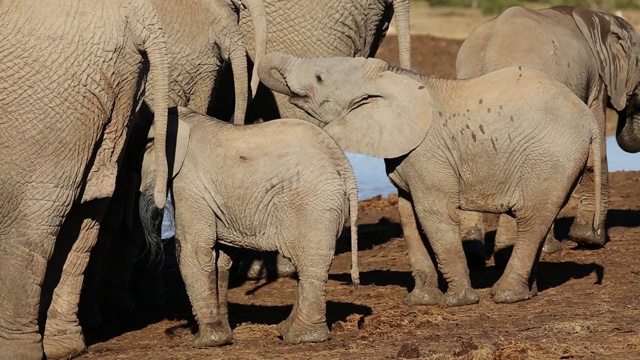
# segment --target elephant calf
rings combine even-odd
[[[511,214],[517,222],[514,251],[503,275],[492,289],[494,302],[512,302],[528,299],[534,292],[535,266],[544,237],[585,167],[589,154],[593,152],[596,195],[594,218],[595,229],[600,229],[601,142],[597,122],[589,108],[565,86],[540,71],[511,67],[468,80],[429,79],[407,70],[397,69],[378,59],[350,58],[322,58],[304,59],[281,53],[267,55],[258,70],[261,81],[271,89],[287,94],[291,102],[328,125],[324,128],[344,150],[384,158],[388,175],[400,191],[399,210],[416,285],[407,302],[411,304],[428,304],[439,303],[449,306],[476,303],[480,299],[471,284],[460,237],[458,211],[463,210]],[[416,219],[424,230],[448,285],[447,294],[440,293],[435,269],[419,235]]]
[[[232,341],[232,333],[227,316],[226,293],[231,262],[226,248],[216,247],[216,242],[233,247],[264,251],[276,251],[293,263],[299,275],[298,298],[289,317],[277,326],[279,331],[287,343],[315,342],[328,340],[329,333],[326,323],[325,292],[329,269],[334,255],[336,241],[348,216],[351,216],[352,280],[356,285],[359,281],[357,266],[357,185],[351,166],[341,149],[323,130],[307,122],[287,119],[247,126],[232,125],[184,108],[178,108],[178,124],[172,193],[174,198],[177,251],[178,262],[199,328],[193,345],[198,347],[228,344]],[[140,212],[148,234],[156,227],[150,180],[153,172],[152,145],[147,150],[143,163],[142,185],[144,190],[140,203]]]

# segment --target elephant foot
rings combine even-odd
[[[225,325],[220,322],[211,323],[200,325],[198,333],[197,333],[193,342],[193,347],[198,348],[214,347],[232,344],[233,340],[232,330],[228,324]]]
[[[537,286],[533,285],[531,290],[526,283],[505,280],[502,276],[495,285],[491,289],[491,294],[495,303],[513,303],[530,299],[533,296],[537,294]]]
[[[328,340],[330,337],[330,332],[325,322],[309,325],[304,325],[292,318],[288,318],[282,322],[276,327],[285,342],[291,344],[322,342]]]
[[[572,240],[581,245],[596,247],[600,247],[604,245],[606,239],[606,235],[604,229],[598,229],[597,231],[589,224],[582,224],[574,221],[570,229],[569,236]]]
[[[548,242],[543,245],[542,252],[548,254],[553,254],[558,252],[562,250],[562,244],[558,240],[554,238],[553,240]]]
[[[468,287],[460,291],[454,291],[450,290],[445,293],[441,298],[440,305],[448,307],[460,306],[474,304],[479,302],[479,295],[472,287]]]
[[[249,259],[248,261],[252,261],[249,264],[245,261],[241,262],[238,273],[243,274],[246,279],[253,280],[257,280],[269,277],[271,272],[267,269],[270,264],[265,264],[265,260],[261,258],[256,259]],[[275,269],[271,266],[270,269],[275,270],[275,274],[278,278],[289,277],[294,277],[297,272],[293,264],[285,258],[278,256],[276,260]]]
[[[79,326],[76,326],[72,331],[60,333],[45,330],[45,333],[43,341],[44,349],[47,359],[68,359],[77,356],[84,352],[86,348],[83,335]],[[46,326],[50,325],[48,321]]]
[[[4,339],[0,338],[0,358],[4,358],[3,354],[11,354],[7,359],[24,360],[43,360],[43,350],[39,334],[34,334],[37,336],[33,336],[33,340]]]
[[[403,303],[410,306],[425,305],[437,305],[441,303],[442,298],[443,294],[438,288],[417,287],[403,299]]]

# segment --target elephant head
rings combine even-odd
[[[272,90],[289,95],[289,101],[323,123],[326,130],[343,150],[376,157],[391,158],[406,154],[418,146],[426,136],[431,124],[432,113],[431,96],[418,75],[409,71],[391,67],[384,61],[373,58],[352,58],[344,57],[305,59],[282,53],[267,54],[258,71],[261,81]]]
[[[629,152],[640,152],[640,37],[629,23],[620,17],[604,13],[596,12],[576,7],[573,12],[574,19],[578,27],[586,39],[598,65],[599,74],[605,84],[611,105],[618,111],[619,119],[617,134],[617,141],[621,148]]]

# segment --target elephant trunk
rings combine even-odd
[[[409,11],[410,7],[409,0],[393,0],[394,14],[395,14],[397,31],[400,66],[406,69],[411,69],[411,50],[410,27],[410,20]]]
[[[243,125],[245,119],[249,96],[249,89],[246,50],[246,44],[242,35],[241,29],[235,20],[237,17],[229,7],[221,6],[225,10],[220,12],[217,21],[215,21],[216,27],[214,30],[219,37],[219,41],[223,55],[231,64],[233,76],[235,96],[234,124]]]
[[[140,10],[144,21],[137,24],[136,32],[142,40],[140,50],[146,52],[150,64],[145,99],[154,115],[154,136],[156,175],[154,194],[154,200],[159,209],[163,209],[166,203],[168,178],[169,173],[166,152],[166,145],[169,97],[169,68],[166,42],[159,18],[153,7],[148,1],[144,1]]]
[[[627,152],[632,153],[640,152],[640,113],[635,113],[629,114],[629,111],[624,110],[618,113],[618,121],[616,135],[617,142],[621,149]]]
[[[261,82],[274,91],[284,94],[288,96],[293,96],[292,92],[287,84],[284,74],[288,74],[293,64],[298,59],[291,55],[284,53],[269,53],[258,66],[258,74]]]
[[[255,50],[254,64],[251,81],[251,94],[255,96],[259,84],[258,65],[266,55],[267,41],[267,18],[264,3],[262,0],[243,0],[248,10],[249,10],[252,21],[254,33]]]

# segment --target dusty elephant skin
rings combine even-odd
[[[267,54],[259,69],[260,80],[272,89],[288,95],[291,102],[329,125],[324,128],[344,150],[386,159],[387,172],[400,191],[398,206],[416,285],[407,302],[411,304],[440,304],[454,306],[475,303],[480,299],[470,282],[459,231],[458,209],[497,213],[509,213],[516,218],[517,230],[514,252],[502,276],[492,288],[493,300],[499,304],[529,299],[535,292],[535,267],[544,238],[586,164],[590,150],[594,155],[596,201],[600,193],[600,140],[597,122],[588,107],[563,85],[538,71],[515,67],[499,70],[488,75],[468,80],[428,79],[406,70],[391,68],[386,62],[377,59],[347,58],[300,59],[287,54]],[[439,291],[435,269],[416,228],[418,224],[422,227],[436,256],[438,267],[449,284],[444,296]],[[600,212],[596,210],[594,223],[598,225]]]
[[[178,263],[199,329],[194,342],[195,347],[224,345],[233,341],[227,314],[227,294],[230,260],[227,250],[221,245],[264,251],[276,251],[294,264],[299,275],[298,296],[290,316],[277,327],[285,342],[292,343],[325,341],[330,337],[326,322],[325,291],[329,268],[334,255],[336,241],[348,216],[351,215],[352,279],[358,285],[357,254],[357,186],[351,166],[340,148],[325,132],[313,125],[300,120],[283,119],[263,124],[240,126],[231,125],[184,108],[178,108],[178,124],[172,192],[175,206],[175,219]],[[140,210],[147,234],[154,234],[156,212],[148,201],[150,195],[148,191],[141,197]],[[154,170],[146,156],[143,165],[143,179],[150,179]],[[151,183],[143,180],[142,186],[150,188]]]
[[[529,10],[519,7],[510,8],[494,19],[483,24],[474,30],[461,46],[457,59],[456,70],[458,79],[473,78],[508,66],[521,66],[542,71],[566,85],[584,102],[588,105],[599,124],[602,147],[602,178],[603,182],[600,208],[603,221],[608,208],[607,164],[605,154],[605,107],[610,106],[619,112],[617,139],[623,149],[630,152],[640,151],[640,115],[638,99],[640,80],[640,38],[631,25],[621,18],[611,14],[597,12],[577,7],[561,6],[542,10]],[[592,163],[588,165],[579,187],[580,204],[578,214],[569,234],[578,243],[602,246],[605,241],[604,221],[595,229],[593,225],[594,200]],[[467,239],[484,241],[484,228],[482,216],[478,213],[466,213],[463,217],[461,230]],[[509,217],[502,215],[500,228],[496,237],[497,247],[504,247],[512,243],[515,227]],[[551,229],[546,246],[553,246],[559,251],[558,244]]]
[[[284,52],[303,57],[350,56],[373,57],[385,36],[393,15],[395,14],[398,36],[400,64],[403,68],[411,68],[410,43],[409,0],[378,0],[365,2],[357,0],[296,0],[290,1],[264,0],[266,10],[268,31],[267,51],[272,52]],[[268,88],[260,87],[253,102],[249,107],[248,122],[285,118],[294,118],[309,121],[321,127],[325,125],[289,103],[282,94],[270,92]],[[251,24],[250,12],[242,10],[240,14],[240,23],[245,39],[254,38],[254,28]],[[255,59],[255,49],[252,43],[248,43],[251,59]],[[225,115],[216,113],[218,117]]]
[[[143,80],[147,73],[155,79],[146,83],[146,96],[156,116],[158,183],[154,191],[154,203],[163,208],[166,197],[167,166],[164,147],[167,113],[168,72],[166,46],[155,11],[147,1],[120,1],[46,2],[21,0],[1,2],[0,7],[0,51],[3,60],[0,64],[0,103],[1,125],[0,183],[4,193],[0,200],[0,227],[2,231],[0,242],[0,358],[21,359],[41,359],[44,351],[49,359],[66,358],[83,351],[85,345],[76,315],[84,271],[99,230],[99,224],[113,192],[117,168],[131,114],[141,100]]]
[[[243,124],[250,93],[247,69],[247,51],[244,39],[238,23],[238,9],[232,0],[195,0],[187,2],[176,0],[152,0],[165,34],[169,59],[169,106],[186,106],[203,114],[223,106],[219,92],[226,92],[235,96],[234,123]],[[82,296],[81,320],[85,325],[98,326],[102,321],[101,311],[111,312],[117,315],[129,316],[135,309],[128,293],[129,281],[138,252],[145,244],[135,206],[139,185],[140,161],[144,148],[145,139],[138,139],[140,130],[145,137],[147,130],[142,126],[135,126],[130,134],[137,139],[128,142],[123,161],[123,169],[118,176],[115,193],[104,219],[108,219],[108,229],[101,231],[97,251],[93,251]],[[266,45],[266,15],[262,0],[243,0],[242,5],[246,6],[257,34],[255,47],[259,58],[264,57]],[[233,76],[233,87],[214,89],[222,72],[225,61],[231,64]],[[101,276],[106,282],[102,288],[113,300],[102,298],[103,310],[98,305],[98,294]],[[143,125],[150,119],[144,111],[141,115]]]

